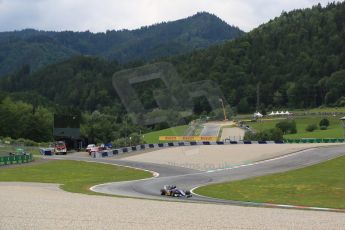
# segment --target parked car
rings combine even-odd
[[[102,147],[94,146],[96,147],[92,147],[90,150],[89,155],[91,155],[97,152],[103,151],[103,148]]]
[[[59,142],[55,142],[54,147],[54,151],[55,155],[61,155],[59,154],[66,155],[67,153],[67,148],[65,142],[61,141],[57,141]]]
[[[107,149],[112,149],[113,147],[114,146],[110,143],[106,143],[105,146]]]
[[[96,145],[94,144],[90,144],[86,147],[86,151],[90,154],[92,148],[96,147]]]

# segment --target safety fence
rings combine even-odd
[[[345,139],[341,138],[305,138],[301,139],[287,139],[283,141],[286,143],[344,143],[345,141]]]
[[[17,164],[27,163],[33,161],[33,157],[32,154],[24,154],[22,155],[14,155],[4,156],[0,156],[0,166],[6,165]]]

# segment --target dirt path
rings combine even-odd
[[[245,132],[243,129],[236,127],[232,127],[230,128],[223,128],[222,130],[222,134],[220,140],[223,141],[227,139],[228,140],[234,141],[238,141],[243,140],[243,139]]]

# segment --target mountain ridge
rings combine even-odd
[[[288,109],[306,109],[322,106],[345,107],[345,2],[328,4],[325,8],[318,5],[307,9],[284,12],[278,17],[237,39],[185,54],[159,59],[170,63],[174,66],[182,81],[186,83],[207,80],[211,80],[218,84],[224,96],[224,101],[228,102],[234,112],[249,114],[257,109],[264,114],[266,111]],[[123,137],[140,130],[161,129],[165,128],[167,124],[158,124],[153,127],[139,127],[126,118],[126,111],[112,84],[112,77],[115,72],[130,68],[138,67],[148,62],[135,62],[122,64],[91,56],[77,56],[56,64],[49,65],[33,73],[28,65],[0,80],[0,136],[22,137],[40,141],[49,139],[48,133],[46,137],[40,132],[51,129],[53,113],[73,114],[82,113],[84,121],[81,130],[84,137],[103,143]],[[160,89],[158,82],[145,82],[134,87],[144,105],[154,105],[153,89]],[[196,98],[194,106],[194,116],[187,119],[196,119],[201,115],[218,116],[222,119],[222,112],[210,112],[205,98]],[[174,107],[167,110],[152,110],[148,117],[152,118],[168,116],[170,124],[177,125],[183,120]],[[258,90],[261,104],[256,108]],[[185,96],[181,89],[180,95]],[[43,120],[46,125],[41,126]]]
[[[204,80],[213,80],[219,84],[224,93],[226,100],[241,113],[247,113],[255,109],[257,94],[257,85],[260,85],[261,97],[261,108],[271,109],[279,107],[300,108],[306,108],[324,105],[333,106],[345,104],[345,91],[337,86],[343,85],[341,77],[345,68],[345,19],[345,3],[328,4],[328,7],[315,6],[309,9],[292,11],[288,13],[283,12],[281,16],[257,28],[238,39],[214,46],[207,49],[195,51],[191,53],[162,59],[173,64],[183,81],[188,82]],[[111,86],[111,75],[117,70],[140,65],[140,63],[125,66],[117,63],[109,63],[105,60],[84,57],[80,57],[65,62],[47,67],[33,74],[26,70],[3,79],[0,83],[0,90],[12,92],[29,90],[42,93],[51,100],[81,108],[90,111],[97,109],[97,105],[104,106],[110,105],[109,97],[102,98],[94,93],[90,95],[78,95],[86,91],[99,90],[105,95],[116,97]],[[337,79],[338,84],[334,85],[331,79]],[[79,80],[78,90],[73,89]],[[69,76],[62,82],[62,76]],[[89,79],[84,84],[83,79]],[[49,82],[48,86],[45,81]],[[46,88],[47,92],[43,93]]]
[[[186,18],[174,21],[158,23],[150,26],[144,26],[138,29],[132,30],[112,30],[102,33],[63,31],[59,32],[28,29],[11,32],[0,32],[0,76],[17,70],[24,65],[29,65],[32,70],[36,70],[44,66],[62,61],[75,55],[91,55],[117,61],[123,63],[139,60],[150,60],[163,57],[181,54],[206,47],[239,37],[245,33],[238,28],[231,26],[213,14],[202,12]]]

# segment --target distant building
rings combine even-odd
[[[82,142],[83,142],[80,135],[80,129],[81,115],[68,115],[54,114],[54,119],[53,136],[56,141],[64,141],[66,144],[68,149],[77,149],[81,148]]]

